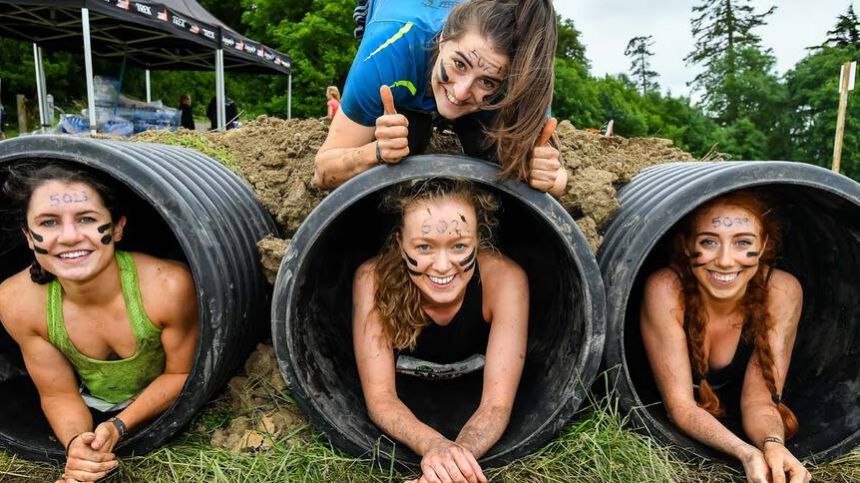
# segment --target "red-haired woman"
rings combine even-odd
[[[796,434],[799,422],[781,398],[802,307],[802,288],[793,275],[773,267],[780,236],[779,227],[769,208],[759,197],[748,191],[736,191],[708,202],[687,217],[676,238],[672,266],[656,271],[647,279],[640,317],[642,337],[654,376],[670,419],[683,431],[700,442],[737,458],[743,465],[748,482],[785,482],[788,473],[791,483],[810,481],[810,474],[785,446],[784,441]],[[740,419],[750,444],[728,428],[730,421]]]

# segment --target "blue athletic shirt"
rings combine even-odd
[[[384,84],[391,87],[395,105],[398,109],[420,111],[436,111],[435,99],[429,89],[429,63],[432,52],[434,36],[441,30],[450,10],[462,0],[371,0],[364,35],[346,81],[341,108],[348,118],[364,126],[374,126],[377,118],[384,113],[378,89]]]

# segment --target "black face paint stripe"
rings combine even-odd
[[[694,252],[689,255],[689,259],[693,260],[698,258],[702,256],[702,252]],[[707,264],[705,263],[701,263],[697,264],[695,263],[691,263],[692,268],[698,268],[703,266]]]
[[[444,66],[443,62],[440,62],[440,79],[444,82],[449,82],[449,77],[444,67]]]
[[[756,251],[751,251],[746,253],[746,256],[751,258],[752,257],[758,257],[760,254],[760,252]]]
[[[97,229],[99,233],[103,233],[112,227],[112,223],[108,223],[98,227]]]
[[[36,233],[31,230],[30,229],[30,233],[32,237],[35,241],[42,242],[44,241],[44,237],[43,236]]]
[[[113,240],[113,236],[111,235],[106,235],[101,238],[101,243],[105,245],[109,245],[112,241]]]
[[[36,253],[43,254],[48,254],[48,251],[38,246],[34,245],[34,250]]]
[[[403,250],[403,254],[409,264],[416,267],[418,266],[418,261],[413,258],[412,258],[407,254]]]
[[[476,259],[473,258],[471,262],[466,266],[462,266],[462,268],[464,272],[468,272],[472,270],[475,267],[476,263]]]
[[[465,266],[470,265],[474,262],[476,255],[476,250],[473,249],[473,250],[470,255],[468,255],[465,259],[458,263],[462,267],[467,267]]]
[[[407,266],[407,271],[413,276],[419,277],[424,275],[423,273],[413,270],[408,267]]]

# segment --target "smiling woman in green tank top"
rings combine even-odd
[[[29,374],[39,392],[42,409],[60,443],[66,448],[67,459],[62,482],[96,481],[118,465],[112,449],[128,433],[164,411],[178,398],[192,365],[198,336],[196,293],[188,266],[141,253],[118,251],[114,245],[122,239],[126,223],[111,180],[76,167],[53,163],[15,166],[10,170],[2,190],[4,206],[11,206],[34,258],[31,266],[0,283],[0,320],[8,333],[19,344]]]

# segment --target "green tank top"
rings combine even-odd
[[[145,313],[140,293],[136,267],[130,254],[122,251],[116,251],[115,257],[120,269],[120,278],[124,301],[133,334],[136,341],[136,352],[129,358],[117,360],[99,360],[90,358],[79,352],[70,339],[65,327],[62,308],[62,287],[56,279],[50,282],[47,288],[47,325],[49,342],[60,350],[71,363],[90,394],[110,403],[119,403],[135,396],[164,371],[165,355],[160,337],[161,330],[154,325]]]

